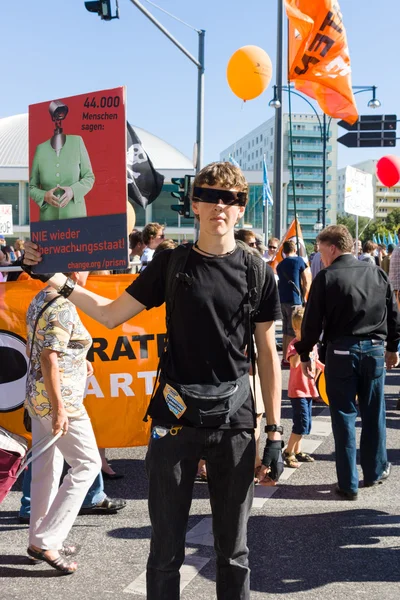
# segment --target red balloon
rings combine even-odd
[[[377,176],[383,185],[387,187],[391,187],[395,185],[399,182],[400,178],[400,157],[393,155],[389,155],[381,158],[378,162],[376,168],[376,172]]]

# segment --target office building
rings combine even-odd
[[[323,194],[322,181],[323,147],[320,122],[315,114],[292,114],[292,144],[294,179],[294,187],[292,183],[292,167],[289,128],[289,114],[283,114],[283,167],[288,176],[288,184],[284,184],[282,212],[284,230],[294,218],[294,194],[296,198],[298,216],[305,240],[311,242],[315,239],[322,217]],[[239,164],[244,171],[260,171],[260,181],[262,181],[262,163],[264,154],[269,172],[273,170],[274,156],[274,118],[271,118],[235,142],[220,153],[220,160],[228,160],[231,155]],[[336,209],[337,183],[336,179],[337,165],[337,122],[327,118],[326,173],[326,224],[336,223]]]

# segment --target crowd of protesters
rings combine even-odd
[[[282,455],[286,467],[298,468],[302,462],[313,463],[314,459],[301,448],[302,437],[311,432],[313,401],[319,396],[315,381],[324,367],[326,358],[318,355],[317,345],[327,346],[326,374],[336,446],[337,494],[345,500],[357,500],[358,480],[355,464],[355,441],[356,395],[365,434],[361,446],[361,463],[367,488],[383,482],[391,474],[385,446],[383,374],[362,388],[364,356],[378,366],[385,360],[388,369],[398,364],[397,346],[400,339],[400,320],[389,279],[397,297],[400,293],[400,249],[365,241],[361,250],[344,226],[330,226],[319,234],[309,264],[297,254],[297,246],[291,239],[282,243],[283,259],[276,267],[277,285],[271,268],[281,242],[272,236],[264,246],[263,239],[251,230],[234,228],[245,208],[238,193],[246,195],[247,185],[238,168],[217,162],[205,168],[195,179],[194,207],[201,226],[199,240],[187,250],[186,263],[200,280],[201,305],[226,302],[228,314],[213,317],[217,336],[228,335],[237,287],[229,283],[235,271],[241,287],[240,292],[246,299],[246,252],[254,256],[264,267],[265,282],[254,325],[259,369],[249,368],[251,343],[242,344],[247,335],[244,320],[235,351],[239,358],[229,380],[230,361],[214,364],[222,382],[245,377],[244,390],[254,388],[234,412],[228,414],[227,428],[220,429],[218,419],[212,411],[206,417],[219,435],[211,445],[196,438],[197,415],[190,414],[181,421],[168,414],[187,410],[177,393],[170,407],[157,391],[149,408],[153,423],[147,463],[150,490],[149,503],[153,530],[147,582],[149,598],[179,598],[179,568],[183,561],[182,534],[186,526],[188,510],[176,512],[175,505],[190,506],[191,487],[197,471],[210,481],[218,559],[217,597],[249,598],[249,574],[246,543],[246,523],[251,504],[253,483],[273,484],[282,472],[279,380],[274,323],[282,315],[283,344],[281,368],[290,368],[288,394],[292,408],[293,429]],[[84,497],[102,465],[107,470],[104,450],[101,458],[82,404],[85,376],[79,377],[79,397],[74,404],[65,404],[50,372],[56,364],[72,386],[78,382],[62,365],[63,347],[80,339],[78,360],[82,371],[90,338],[79,319],[74,305],[107,326],[118,324],[166,300],[165,270],[178,242],[166,239],[163,224],[149,223],[142,231],[134,230],[129,235],[131,271],[141,274],[120,298],[112,302],[85,290],[80,274],[54,274],[28,310],[28,327],[31,340],[37,316],[46,299],[56,298],[53,289],[58,289],[60,308],[70,310],[71,332],[59,328],[52,312],[51,344],[29,347],[34,353],[34,368],[43,372],[44,386],[51,391],[39,405],[32,393],[26,402],[34,421],[34,439],[46,431],[63,432],[63,441],[45,458],[34,463],[30,495],[32,506],[28,554],[67,574],[76,571],[75,547],[62,545],[77,514],[86,514]],[[188,346],[185,327],[175,317],[169,334],[179,339],[179,355],[185,347],[186,372],[175,359],[173,347],[166,345],[170,353],[161,369],[161,382],[170,388],[172,380],[184,382],[187,390],[199,369],[206,384],[213,385],[205,359],[214,330],[203,326],[204,312],[199,315],[199,340],[206,335],[194,358],[192,346]],[[232,476],[239,463],[240,469],[240,506],[231,494],[230,506],[222,503],[222,488],[232,486]],[[370,305],[362,326],[355,325],[354,315],[359,313],[362,282],[371,290]],[[22,243],[15,248],[2,244],[0,262],[13,264],[24,251]],[[265,412],[267,421],[267,442],[262,458],[259,447],[261,418]],[[40,257],[35,244],[26,243],[26,264],[36,264]],[[232,451],[232,465],[224,454],[224,473],[213,445]],[[115,510],[125,507],[126,502],[107,498],[101,488],[103,496],[93,507],[107,508],[107,502],[121,503]],[[171,496],[161,512],[157,500],[161,487]],[[211,272],[218,282],[210,298],[205,291]],[[64,456],[71,467],[58,489]],[[171,428],[181,424],[188,426],[179,435],[167,436]],[[358,277],[353,280],[348,268],[357,265]],[[188,320],[194,309],[188,302],[184,307]],[[82,435],[88,455],[79,455]],[[335,303],[345,302],[339,316],[334,311]],[[28,378],[28,386],[38,386],[39,377]],[[232,555],[231,548],[240,546],[240,559]],[[222,569],[229,570],[231,578],[222,577]],[[42,317],[49,327],[50,313]],[[61,515],[68,508],[68,523]],[[79,477],[85,460],[85,477]],[[237,432],[245,431],[248,435],[237,438]],[[225,194],[230,194],[228,204],[224,203]],[[159,542],[168,538],[169,547]],[[53,416],[46,424],[43,416]],[[384,340],[388,345],[384,356]],[[234,513],[239,520],[232,523]]]

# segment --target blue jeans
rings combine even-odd
[[[309,435],[311,431],[312,421],[312,398],[291,398],[293,427],[292,428],[292,433],[299,435]]]
[[[106,496],[104,489],[104,483],[102,473],[100,471],[89,490],[85,498],[82,507],[89,507],[102,502]],[[32,472],[30,463],[24,473],[22,489],[21,507],[20,508],[19,516],[24,517],[29,517],[30,515],[31,502],[30,493]]]
[[[151,437],[146,458],[146,466],[149,482],[149,511],[152,528],[150,551],[147,567],[147,598],[154,600],[179,600],[180,570],[185,555],[185,537],[194,484],[199,460],[204,457],[207,463],[207,471],[217,562],[216,586],[218,600],[249,600],[250,594],[247,537],[247,523],[253,500],[255,447],[254,432],[238,430],[218,430],[184,427],[175,436],[169,433],[158,439]]]
[[[357,338],[342,338],[328,344],[325,370],[327,394],[329,398],[336,455],[336,467],[339,487],[344,491],[357,492],[358,486],[358,474],[356,464],[356,431],[355,426],[357,414],[356,395],[362,423],[360,447],[360,461],[365,481],[372,482],[380,478],[387,465],[385,408],[384,393],[385,368],[384,357],[384,345],[382,341],[374,340],[357,340]]]

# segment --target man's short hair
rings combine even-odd
[[[240,230],[235,230],[234,235],[235,235],[235,239],[245,242],[247,244],[255,239],[255,235],[251,230],[243,229],[238,229]]]
[[[213,162],[203,168],[195,177],[193,187],[200,187],[205,184],[211,186],[218,186],[222,188],[229,189],[236,188],[238,191],[248,193],[248,184],[240,168],[228,162]]]
[[[282,248],[282,250],[285,255],[286,253],[286,255],[291,253],[296,252],[296,247],[295,243],[291,240],[287,240],[283,243]]]
[[[363,253],[368,253],[372,252],[375,248],[376,246],[373,241],[369,240],[368,240],[363,244],[362,251],[363,249]]]
[[[129,234],[129,246],[132,250],[139,244],[143,244],[143,239],[142,232],[138,231],[135,231]]]
[[[148,223],[144,228],[142,231],[142,235],[143,243],[147,245],[150,243],[151,239],[155,238],[161,228],[162,231],[163,227],[159,223],[153,222],[155,223]]]
[[[317,240],[318,242],[333,245],[337,247],[342,253],[351,253],[353,248],[353,239],[347,227],[343,225],[332,225],[327,227],[318,235]]]
[[[268,245],[272,244],[272,243],[278,247],[279,245],[280,240],[279,239],[275,237],[272,237],[268,239]]]

